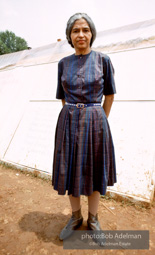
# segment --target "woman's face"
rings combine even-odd
[[[82,18],[76,21],[75,22],[71,31],[71,40],[76,52],[76,53],[85,52],[89,51],[90,49],[90,44],[92,36],[92,34],[89,26],[86,20]]]

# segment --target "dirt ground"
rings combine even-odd
[[[70,217],[71,212],[67,195],[63,196],[58,196],[56,191],[54,191],[51,185],[51,181],[38,178],[29,173],[24,173],[19,170],[17,170],[0,165],[0,255],[53,255],[66,254],[64,255],[88,254],[92,255],[107,254],[123,255],[134,254],[140,255],[147,254],[155,254],[155,226],[154,222],[155,216],[155,200],[150,209],[127,201],[117,201],[107,196],[100,199],[99,208],[99,220],[103,230],[149,230],[150,235],[149,242],[150,250],[125,250],[121,249],[103,250],[96,249],[88,250],[67,250],[63,248],[63,242],[59,240],[58,236],[61,230],[66,224]],[[80,230],[86,230],[87,210],[88,206],[86,197],[82,196],[81,200],[84,222]]]

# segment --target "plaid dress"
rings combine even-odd
[[[56,128],[53,167],[52,184],[55,190],[57,190],[59,194],[63,195],[67,192],[69,196],[71,194],[76,197],[83,195],[91,195],[93,191],[99,191],[101,195],[105,195],[107,186],[112,186],[116,181],[116,173],[114,147],[110,129],[103,107],[99,106],[91,106],[86,108],[80,109],[70,105],[64,105],[59,115]],[[60,60],[58,64],[58,83],[56,97],[58,99],[65,99],[66,102],[71,103],[101,103],[103,95],[108,95],[116,93],[114,78],[114,70],[110,58],[105,54],[98,52],[92,51],[88,54],[84,55],[71,55]]]

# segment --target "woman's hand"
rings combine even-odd
[[[103,108],[107,117],[107,119],[110,113],[111,107],[114,100],[114,94],[111,95],[109,95],[105,96],[104,103],[103,104]]]
[[[65,99],[62,99],[62,106],[66,105],[65,104]]]

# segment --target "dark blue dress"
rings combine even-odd
[[[55,135],[55,144],[53,164],[52,184],[59,194],[64,195],[68,190],[68,195],[72,194],[73,196],[77,197],[81,195],[91,195],[95,191],[99,191],[101,195],[105,195],[107,186],[112,186],[116,181],[116,175],[115,158],[113,142],[108,122],[104,111],[101,106],[91,106],[86,108],[80,109],[70,105],[65,105],[62,109],[59,115]],[[56,97],[58,99],[65,99],[66,102],[71,103],[101,103],[103,95],[108,95],[116,93],[114,78],[114,70],[109,57],[102,53],[92,51],[86,55],[73,55],[63,58],[58,65],[58,83]]]

